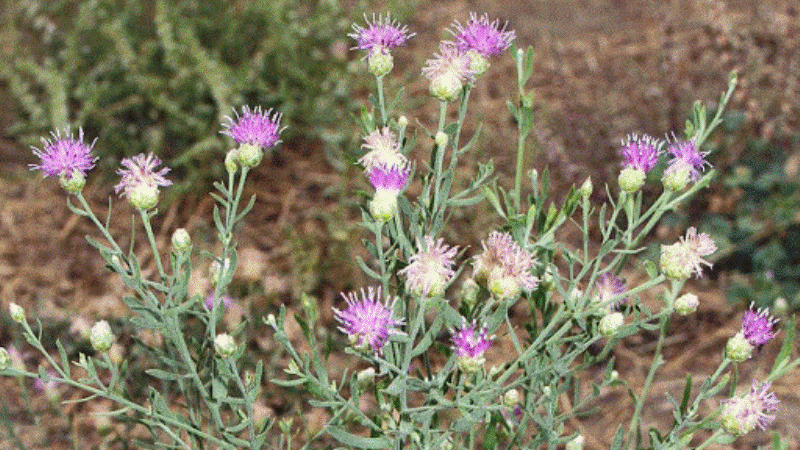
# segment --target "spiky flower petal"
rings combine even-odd
[[[395,167],[407,164],[408,160],[400,151],[400,145],[396,135],[388,126],[381,129],[377,129],[373,131],[364,138],[363,148],[369,150],[366,154],[359,159],[358,163],[363,165],[367,172],[371,171],[375,166],[382,165]]]
[[[509,233],[502,233],[494,230],[482,244],[484,249],[483,253],[475,257],[474,268],[475,276],[480,279],[487,279],[489,290],[498,297],[502,299],[512,299],[517,297],[522,290],[530,292],[538,286],[539,280],[530,271],[536,263],[533,254],[520,247]]]
[[[354,49],[366,50],[371,51],[376,47],[384,49],[392,49],[404,44],[406,41],[415,35],[415,33],[409,33],[408,27],[392,19],[389,12],[384,18],[381,14],[376,17],[373,13],[371,22],[365,14],[364,16],[367,27],[363,27],[357,24],[353,24],[354,32],[347,35],[356,40],[357,44]]]
[[[159,186],[170,186],[172,182],[163,177],[171,170],[167,168],[156,169],[162,163],[158,157],[151,153],[147,155],[140,154],[130,158],[125,158],[120,162],[123,167],[116,171],[121,177],[121,181],[114,188],[116,193],[122,192],[122,196],[127,198],[132,205],[139,209],[151,209],[157,204]]]
[[[422,70],[423,75],[430,80],[429,89],[432,95],[442,101],[454,101],[458,96],[465,82],[473,78],[475,74],[470,56],[460,50],[453,42],[441,42],[439,54],[434,54],[434,58],[427,60]]]
[[[764,430],[775,420],[775,415],[771,414],[776,411],[779,401],[773,392],[768,392],[771,386],[770,382],[760,383],[753,379],[749,393],[744,395],[724,400],[721,403],[720,421],[724,430],[734,436],[742,436],[757,428]]]
[[[609,272],[605,272],[597,278],[595,285],[595,302],[603,311],[608,312],[612,310],[621,303],[625,301],[625,298],[612,299],[618,296],[626,291],[626,285],[624,281]]]
[[[708,153],[700,151],[693,140],[675,141],[667,148],[667,152],[671,154],[673,157],[663,175],[663,181],[665,188],[676,192],[682,190],[690,181],[695,182],[699,176],[701,172],[706,166],[710,166],[705,157]]]
[[[398,272],[407,277],[407,287],[411,293],[417,296],[424,296],[435,297],[443,295],[446,284],[451,280],[455,273],[453,269],[454,259],[458,249],[444,244],[444,239],[435,240],[429,236],[424,236],[424,248],[421,242],[417,244],[421,251],[410,257],[410,264]]]
[[[486,58],[499,55],[507,49],[515,38],[515,31],[506,31],[507,23],[500,26],[499,18],[490,22],[487,13],[480,17],[473,12],[468,23],[464,25],[456,21],[451,32],[455,37],[458,49],[464,52],[473,50]]]
[[[492,346],[493,336],[489,337],[485,327],[478,328],[475,323],[468,325],[465,322],[461,329],[452,332],[453,348],[456,354],[459,366],[464,372],[474,372],[480,369],[483,365],[485,361],[484,353]]]
[[[348,306],[345,310],[334,309],[335,316],[341,325],[338,329],[348,335],[355,348],[363,350],[371,349],[375,353],[380,354],[383,347],[390,335],[402,333],[396,328],[403,324],[403,319],[394,319],[393,314],[394,298],[388,296],[385,302],[381,300],[381,287],[374,288],[369,287],[366,292],[361,288],[360,296],[355,292],[342,295]]]
[[[742,319],[742,332],[744,337],[751,345],[756,346],[764,345],[776,336],[776,332],[772,329],[778,320],[772,317],[766,308],[762,308],[757,310],[752,306],[745,312]]]
[[[226,129],[220,132],[233,138],[238,144],[255,146],[261,149],[266,149],[276,145],[279,141],[279,136],[283,128],[279,127],[282,114],[275,112],[271,109],[265,111],[260,107],[256,107],[252,109],[248,106],[243,106],[240,114],[235,109],[233,116],[229,116],[225,117],[225,123],[222,124]]]
[[[681,237],[679,242],[671,245],[662,245],[661,250],[661,262],[662,270],[667,277],[677,280],[684,280],[695,274],[698,278],[702,276],[703,266],[712,267],[711,263],[702,258],[713,253],[717,250],[716,245],[707,233],[703,233],[697,234],[696,228],[690,226],[685,237]]]

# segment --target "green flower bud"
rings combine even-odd
[[[403,129],[407,127],[409,122],[407,117],[405,115],[401,115],[398,119],[397,124],[398,122],[398,127],[401,129]]]
[[[394,217],[398,209],[398,196],[397,192],[389,190],[377,190],[370,204],[370,213],[377,222],[388,222]]]
[[[726,354],[731,361],[742,362],[750,358],[754,349],[754,347],[747,340],[741,331],[729,339],[726,345]]]
[[[644,171],[630,167],[625,167],[620,173],[618,180],[619,185],[622,190],[629,193],[634,193],[640,190],[644,183],[647,174]]]
[[[470,59],[470,63],[469,68],[476,78],[485,73],[490,65],[489,60],[477,51],[473,49],[471,49],[466,52],[466,54]]]
[[[115,337],[108,322],[102,319],[94,324],[91,329],[89,338],[93,349],[98,352],[105,353],[109,351],[115,341]]]
[[[182,228],[177,228],[174,232],[171,239],[171,242],[174,249],[179,252],[185,252],[189,250],[191,246],[191,238],[189,234],[186,229]]]
[[[674,306],[676,311],[681,315],[685,316],[694,312],[697,310],[699,304],[699,300],[696,294],[688,293],[676,299]]]
[[[223,358],[229,358],[234,355],[237,349],[236,343],[232,337],[226,333],[221,334],[217,335],[214,341],[214,345],[217,355]]]
[[[233,174],[237,172],[238,169],[239,151],[235,149],[228,151],[225,157],[224,163],[226,170],[229,174]]]
[[[241,144],[238,150],[238,162],[244,167],[252,168],[259,165],[263,157],[263,152],[260,146],[252,144],[248,144]]]
[[[464,304],[470,305],[474,305],[477,300],[477,296],[480,290],[479,286],[474,279],[470,278],[463,283],[461,291],[461,299]]]
[[[435,143],[438,148],[444,148],[448,145],[449,139],[448,135],[446,133],[439,131],[435,136]]]
[[[598,327],[599,332],[604,336],[609,337],[614,335],[624,323],[624,316],[619,312],[615,312],[605,315],[600,321]]]
[[[382,77],[388,74],[393,68],[393,57],[389,51],[379,45],[373,46],[373,48],[368,57],[368,69],[370,73],[377,77]]]
[[[360,388],[364,389],[372,385],[374,381],[376,373],[373,367],[368,368],[361,371],[357,374],[357,382]]]
[[[11,364],[11,361],[12,363],[11,357],[8,352],[5,348],[0,347],[0,370],[4,370],[8,368]]]
[[[504,406],[511,408],[517,405],[520,401],[520,396],[519,391],[515,389],[511,389],[504,394],[503,398],[503,402]]]
[[[21,324],[25,322],[26,318],[25,317],[25,310],[21,307],[15,303],[11,302],[9,305],[9,309],[10,315],[13,321]]]
[[[579,189],[578,190],[579,195],[584,198],[590,197],[593,191],[593,186],[591,177],[588,177],[583,183]]]
[[[485,363],[485,357],[481,356],[458,356],[457,361],[458,367],[465,373],[473,373],[477,372],[482,369]]]
[[[584,438],[582,435],[578,435],[573,439],[568,442],[565,447],[565,450],[582,450],[583,448]]]
[[[439,100],[448,102],[456,100],[463,86],[463,84],[458,74],[451,69],[435,75],[431,80],[429,90],[432,95]]]
[[[159,191],[157,186],[152,186],[142,182],[131,190],[128,195],[128,199],[131,205],[140,210],[149,210],[153,208],[157,205],[159,198]]]
[[[665,189],[675,192],[678,192],[682,190],[687,186],[691,179],[691,171],[692,167],[690,164],[682,163],[677,163],[665,171],[662,181]]]

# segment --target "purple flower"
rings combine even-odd
[[[775,419],[775,415],[771,414],[776,411],[779,401],[774,393],[768,392],[771,386],[770,382],[760,383],[753,380],[750,391],[745,395],[724,400],[721,403],[720,421],[724,429],[733,436],[741,436],[753,430],[757,427],[764,431]]]
[[[429,236],[424,236],[424,242],[425,246],[423,250],[419,242],[420,252],[410,257],[410,264],[399,272],[407,277],[407,289],[416,296],[426,296],[435,297],[443,295],[445,285],[451,280],[455,273],[453,269],[454,261],[457,251],[457,247],[450,247],[444,244],[443,239],[435,240]]]
[[[484,353],[491,347],[494,336],[489,337],[485,326],[478,329],[475,323],[468,325],[465,323],[461,329],[452,332],[453,348],[455,352],[459,366],[464,372],[474,372],[480,369],[485,361]]]
[[[237,143],[253,145],[265,149],[273,146],[279,142],[279,134],[283,130],[280,126],[280,122],[282,115],[276,112],[273,114],[272,109],[265,111],[259,106],[251,110],[249,106],[243,106],[241,114],[237,113],[234,109],[234,117],[228,116],[224,119],[228,122],[222,124],[228,129],[221,132],[233,138]]]
[[[625,297],[612,302],[612,298],[616,297],[626,291],[626,285],[624,281],[609,272],[605,272],[599,276],[595,283],[596,297],[599,304],[603,309],[611,310],[626,300]]]
[[[510,234],[493,231],[486,240],[482,243],[484,250],[482,254],[477,256],[473,264],[475,275],[480,278],[487,278],[489,291],[503,299],[509,299],[516,298],[522,290],[530,292],[538,286],[539,280],[530,272],[536,263],[535,256],[518,245]]]
[[[742,332],[745,339],[754,347],[764,345],[777,335],[772,328],[779,321],[771,316],[765,307],[755,311],[752,304],[750,309],[745,312],[742,319]]]
[[[83,142],[83,131],[79,128],[77,139],[74,138],[67,128],[63,137],[60,130],[51,134],[51,139],[42,138],[43,149],[32,147],[33,152],[40,160],[40,164],[32,164],[28,166],[33,170],[39,170],[46,176],[57,176],[71,179],[77,175],[84,178],[86,173],[93,168],[98,158],[93,157],[91,153],[96,140],[89,144]]]
[[[411,170],[408,164],[394,166],[386,164],[381,164],[372,168],[369,172],[369,179],[376,191],[393,192],[395,195],[404,189],[409,179]]]
[[[635,134],[631,134],[626,139],[622,141],[622,154],[625,159],[623,166],[630,168],[646,173],[650,171],[658,162],[660,143],[658,140],[646,135],[640,137]]]
[[[335,316],[341,325],[338,329],[348,335],[352,344],[358,349],[365,350],[369,347],[375,353],[380,354],[384,345],[388,339],[389,335],[402,333],[395,328],[403,324],[403,320],[394,318],[392,309],[396,300],[388,296],[386,304],[381,301],[381,287],[374,289],[370,286],[366,292],[362,288],[360,297],[356,292],[342,295],[348,306],[344,311],[333,308]]]
[[[696,181],[699,176],[702,169],[706,166],[711,166],[704,157],[708,154],[699,150],[692,139],[685,141],[677,141],[673,143],[667,148],[667,152],[671,154],[674,158],[671,160],[666,172],[672,172],[682,170],[688,170],[692,181]]]
[[[368,173],[375,167],[380,165],[392,167],[401,166],[407,164],[407,159],[400,151],[400,145],[394,132],[389,127],[385,127],[379,130],[377,128],[365,137],[362,147],[369,150],[366,154],[359,159],[358,163],[363,165]]]
[[[366,28],[353,23],[354,32],[347,35],[357,41],[357,45],[352,49],[366,50],[370,52],[377,47],[382,50],[394,48],[404,44],[407,40],[415,35],[415,33],[409,33],[407,26],[401,25],[397,22],[391,19],[390,12],[384,18],[381,14],[376,17],[373,13],[371,23],[365,14]]]
[[[147,155],[140,154],[130,158],[124,158],[121,162],[122,168],[117,170],[117,174],[122,177],[120,182],[115,187],[115,193],[123,191],[122,196],[129,196],[136,190],[143,187],[151,189],[156,189],[160,186],[170,186],[172,182],[163,177],[171,170],[166,167],[156,170],[157,166],[161,164],[160,159],[151,153]]]
[[[455,30],[450,32],[455,36],[457,46],[460,51],[465,52],[472,50],[476,51],[486,58],[499,55],[509,47],[511,43],[515,38],[515,31],[506,31],[507,23],[500,27],[499,20],[490,22],[486,13],[479,18],[473,11],[467,26],[462,26],[457,20],[453,26]]]
[[[232,298],[229,295],[221,294],[217,299],[217,303],[221,303],[222,310],[224,311],[231,306],[232,306],[233,302]],[[204,304],[207,310],[212,310],[214,305],[214,292],[212,291],[206,296]]]

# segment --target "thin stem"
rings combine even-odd
[[[150,222],[150,218],[147,211],[139,209],[139,213],[149,241],[154,259],[156,263],[161,280],[166,280],[166,274],[164,270],[153,231]]]
[[[387,122],[387,114],[385,106],[385,98],[384,89],[383,76],[377,76],[376,79],[378,98],[379,102],[379,106],[381,117],[381,122],[384,127]]]

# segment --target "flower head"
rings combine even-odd
[[[779,401],[774,393],[769,392],[771,384],[767,382],[760,384],[753,379],[750,391],[745,395],[728,399],[722,401],[720,418],[723,429],[734,436],[743,436],[757,427],[764,430],[774,421],[775,417],[772,413],[776,411]]]
[[[647,173],[657,164],[660,151],[660,142],[648,135],[644,135],[640,137],[635,134],[631,134],[626,139],[622,141],[622,148],[621,153],[625,159],[623,165],[625,167],[629,167]]]
[[[163,177],[171,170],[166,167],[156,171],[156,167],[162,163],[158,157],[151,153],[147,155],[140,154],[130,158],[125,158],[120,162],[123,167],[116,172],[122,177],[120,183],[115,186],[115,193],[123,191],[122,196],[127,197],[131,204],[140,209],[151,209],[158,201],[158,186],[170,186],[172,182]]]
[[[626,300],[625,298],[619,299],[612,301],[613,298],[618,296],[626,291],[626,285],[624,281],[609,272],[605,272],[599,276],[595,283],[596,300],[600,307],[606,311],[610,311],[618,305]]]
[[[483,243],[484,252],[476,257],[473,264],[475,275],[480,278],[488,278],[488,289],[498,297],[505,299],[516,298],[522,290],[530,292],[538,286],[539,281],[530,271],[536,263],[533,254],[520,247],[509,233],[502,233],[494,230]]]
[[[204,302],[205,308],[209,311],[213,309],[215,303],[220,304],[221,309],[224,311],[232,305],[233,301],[229,295],[222,294],[215,300],[214,292],[212,290],[206,297]]]
[[[92,150],[96,140],[89,144],[83,143],[83,130],[79,128],[77,138],[73,138],[72,134],[67,129],[62,137],[61,130],[51,133],[51,139],[42,138],[43,149],[32,147],[33,152],[40,160],[40,164],[32,164],[28,166],[33,170],[39,170],[46,176],[57,176],[61,178],[62,185],[70,192],[78,192],[84,186],[86,173],[93,168],[98,158],[92,156]]]
[[[365,167],[365,171],[369,172],[376,166],[381,165],[394,167],[405,165],[408,160],[400,151],[400,145],[394,132],[388,126],[381,129],[377,129],[373,131],[364,138],[363,148],[370,150],[357,161]]]
[[[385,17],[378,15],[377,17],[373,14],[371,23],[365,14],[366,28],[354,23],[353,25],[354,32],[347,35],[356,40],[357,44],[354,49],[366,50],[371,51],[376,47],[383,49],[392,49],[404,44],[406,41],[415,35],[415,33],[409,33],[408,27],[400,24],[396,21],[392,20],[389,12]]]
[[[481,367],[485,361],[484,353],[491,347],[494,336],[488,337],[486,327],[478,328],[475,323],[468,325],[465,323],[461,329],[452,332],[453,348],[455,352],[459,366],[464,372],[475,372]]]
[[[752,304],[749,310],[745,311],[742,320],[742,332],[745,339],[754,347],[765,344],[775,337],[776,334],[772,327],[779,321],[771,316],[765,307],[755,311]]]
[[[662,245],[661,250],[661,262],[662,270],[667,277],[679,280],[687,279],[694,273],[697,278],[702,276],[703,266],[713,267],[711,263],[702,258],[713,253],[717,250],[716,245],[709,235],[705,233],[697,234],[696,228],[690,226],[685,237],[681,237],[679,242],[671,245]]]
[[[381,287],[374,289],[370,287],[366,292],[362,289],[359,296],[356,292],[342,295],[348,306],[344,311],[333,308],[335,316],[341,325],[338,329],[348,335],[352,344],[358,349],[365,350],[369,348],[375,353],[381,353],[382,348],[388,339],[389,335],[402,333],[395,328],[403,324],[403,320],[393,318],[393,307],[395,299],[388,297],[386,303],[381,301]]]
[[[664,173],[663,180],[665,187],[674,191],[678,191],[682,189],[687,185],[689,181],[696,181],[704,167],[710,165],[705,158],[708,153],[700,151],[693,140],[687,140],[685,141],[675,141],[667,148],[667,152],[671,154],[673,157]]]
[[[424,236],[424,249],[419,242],[420,252],[410,257],[410,264],[398,272],[407,277],[407,287],[414,295],[435,297],[443,295],[445,285],[451,280],[455,273],[453,269],[454,259],[457,252],[457,247],[448,247],[441,238],[435,241],[429,236]]]
[[[261,150],[269,148],[279,143],[279,136],[283,128],[279,127],[282,114],[273,113],[272,109],[265,111],[259,106],[252,109],[248,106],[243,106],[240,114],[234,110],[234,115],[225,117],[226,122],[222,124],[226,129],[220,132],[229,136],[241,146],[239,160],[246,159],[248,153],[252,153],[251,158],[256,158],[260,161]]]
[[[433,59],[428,59],[422,70],[423,75],[431,81],[429,89],[432,95],[442,101],[452,101],[456,99],[466,81],[472,79],[475,74],[472,64],[472,59],[466,52],[462,51],[452,42],[441,42],[439,53],[434,55]]]
[[[509,47],[515,38],[515,31],[506,31],[507,23],[500,27],[499,18],[490,23],[487,13],[479,18],[474,12],[470,14],[470,19],[466,26],[461,25],[457,20],[453,26],[454,30],[450,32],[455,36],[457,46],[460,51],[465,52],[472,50],[476,51],[481,55],[486,58],[499,55]]]

